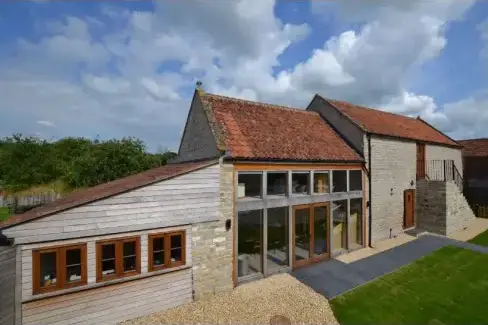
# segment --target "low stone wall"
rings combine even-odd
[[[443,235],[449,235],[466,227],[475,217],[464,196],[456,185],[452,182],[424,180],[417,181],[416,200],[416,226],[426,231]]]
[[[216,293],[220,292],[231,291],[233,288],[233,261],[232,257],[233,247],[233,234],[232,229],[226,229],[226,220],[230,219],[233,224],[233,166],[228,164],[220,164],[220,220],[216,221],[196,224],[192,225],[192,250],[194,300],[204,299]]]

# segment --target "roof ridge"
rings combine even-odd
[[[292,107],[280,105],[255,101],[238,98],[227,96],[209,93],[206,93],[202,95],[203,97],[207,96],[214,97],[236,101],[238,102],[264,106],[268,108],[272,108],[289,110],[307,113],[318,114],[318,113],[299,108]]]
[[[360,105],[342,100],[338,100],[326,97],[320,96],[323,98],[327,101],[331,101],[343,103],[353,105],[357,108],[363,109],[376,111],[391,115],[407,118],[413,120],[419,120],[415,117],[412,117],[397,113],[386,111],[376,108]],[[339,108],[337,108],[341,110],[343,109]]]
[[[482,138],[475,138],[469,139],[457,140],[457,142],[475,141],[484,140],[488,140],[488,137],[484,137]]]

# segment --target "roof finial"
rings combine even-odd
[[[202,85],[202,83],[199,79],[196,83],[196,90],[201,94],[205,93],[204,92]]]

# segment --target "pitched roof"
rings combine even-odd
[[[463,147],[463,155],[467,157],[488,157],[488,138],[482,138],[478,139],[460,140],[458,141]]]
[[[419,118],[413,118],[402,115],[387,112],[353,104],[343,101],[328,99],[321,97],[326,101],[339,110],[352,120],[364,130],[367,132],[376,134],[396,137],[441,144],[446,145],[460,147],[459,144],[426,122]]]
[[[308,111],[232,98],[211,94],[199,94],[204,105],[211,113],[217,124],[214,133],[224,141],[227,153],[230,157],[238,159],[296,160],[303,161],[362,161],[361,157],[346,144],[322,119],[318,113]]]
[[[216,159],[210,161],[206,161],[171,164],[155,168],[119,179],[89,188],[73,192],[72,194],[28,211],[22,214],[16,215],[0,223],[0,229],[9,227],[56,213],[119,194],[124,193],[129,191],[191,172],[217,163]]]

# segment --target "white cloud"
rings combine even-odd
[[[275,0],[198,1],[172,1],[156,2],[155,12],[136,12],[101,4],[101,17],[68,17],[61,21],[49,22],[46,26],[47,34],[39,40],[18,40],[18,56],[0,61],[0,110],[9,122],[1,128],[5,134],[28,129],[32,121],[56,121],[56,128],[49,128],[50,136],[81,135],[110,137],[135,136],[142,138],[154,148],[160,145],[176,149],[189,107],[191,91],[196,80],[203,80],[205,90],[230,96],[305,107],[315,93],[402,113],[422,116],[438,125],[455,130],[450,118],[457,106],[446,106],[444,113],[431,97],[413,93],[408,89],[410,76],[426,62],[436,58],[446,45],[445,30],[451,20],[460,18],[470,5],[470,1],[464,1],[462,5],[453,0],[431,1],[385,1],[373,4],[357,0],[343,0],[338,5],[326,4],[329,9],[335,7],[337,17],[359,24],[360,28],[347,30],[323,42],[323,46],[313,50],[309,58],[287,70],[280,69],[280,60],[283,52],[309,35],[311,26],[287,24],[276,18],[274,10]],[[313,11],[321,15],[318,1],[312,1]]]
[[[56,125],[52,122],[50,121],[40,120],[35,123],[48,127],[55,127]]]

